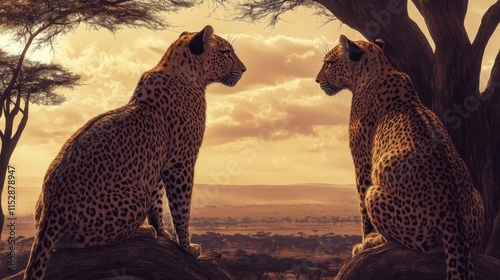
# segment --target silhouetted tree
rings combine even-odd
[[[11,35],[14,40],[23,44],[20,54],[10,55],[0,51],[0,117],[4,126],[0,133],[2,144],[0,151],[0,237],[4,222],[4,216],[1,205],[1,196],[4,186],[11,156],[28,121],[29,107],[30,102],[41,105],[57,105],[63,102],[64,98],[55,92],[55,88],[64,87],[71,88],[77,85],[79,76],[72,74],[58,65],[31,62],[27,60],[28,51],[32,48],[39,48],[53,44],[54,40],[59,36],[75,30],[80,24],[85,24],[89,28],[96,29],[103,28],[113,32],[123,27],[144,27],[156,30],[168,26],[162,13],[176,10],[180,8],[194,6],[198,1],[192,0],[54,0],[1,0],[0,5],[0,31]],[[10,173],[12,183],[14,178]]]

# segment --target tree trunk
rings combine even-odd
[[[489,255],[498,259],[500,259],[500,250],[497,249],[500,248],[500,236],[498,236],[492,235],[489,243],[485,251],[485,254]],[[493,226],[493,230],[492,232],[496,233],[500,232],[500,211],[499,211],[494,221]]]
[[[483,252],[490,243],[491,238],[500,238],[500,227],[493,228],[493,222],[500,208],[500,173],[498,169],[500,163],[500,52],[495,62],[487,89],[483,94],[479,94],[479,84],[481,64],[486,44],[500,21],[500,1],[496,2],[485,14],[475,40],[471,43],[464,27],[464,22],[468,1],[464,0],[449,1],[417,0],[412,1],[423,16],[436,47],[434,53],[425,36],[417,25],[409,17],[407,11],[407,0],[376,1],[372,0],[314,0],[332,12],[341,22],[358,31],[369,40],[380,38],[385,41],[385,53],[393,65],[400,70],[409,74],[424,105],[430,108],[441,118],[457,149],[471,172],[475,186],[481,194],[484,202],[486,223],[482,241],[477,247],[477,252]],[[487,252],[499,252],[500,247],[495,247]]]
[[[10,117],[9,113],[5,112],[5,125],[6,127],[2,134],[1,140],[2,142],[2,146],[0,150],[0,240],[1,238],[4,226],[5,216],[1,202],[3,196],[3,192],[5,185],[9,163],[11,157],[13,152],[13,148],[11,144],[11,139],[13,122],[13,118]],[[3,105],[7,108],[10,106]],[[6,102],[10,102],[8,98]]]
[[[2,142],[2,146],[0,150],[0,238],[1,238],[4,226],[5,216],[2,205],[1,204],[3,192],[7,176],[7,173],[11,157],[23,131],[24,131],[28,120],[29,106],[29,96],[24,101],[24,110],[20,109],[22,97],[18,94],[16,102],[11,111],[11,99],[10,97],[5,100],[3,106],[5,121],[5,129],[2,133],[0,138]],[[14,130],[14,124],[16,115],[20,113],[23,114],[15,132]]]
[[[231,280],[227,270],[222,266],[218,256],[205,254],[196,259],[185,252],[173,241],[160,237],[156,239],[148,238],[137,238],[126,240],[117,244],[79,249],[55,251],[48,266],[46,279],[57,280],[65,280],[70,279],[75,280],[116,279],[177,280],[181,279],[186,280],[216,279],[221,280]],[[24,270],[17,274],[4,280],[17,280],[23,278]]]
[[[409,249],[395,243],[391,243],[363,251],[347,262],[338,273],[336,280],[377,280],[381,279],[388,280],[442,280],[446,278],[445,255],[440,253],[431,255],[425,254],[419,251]],[[487,280],[498,279],[500,271],[500,260],[492,257],[478,254],[473,254],[473,261],[476,280]]]

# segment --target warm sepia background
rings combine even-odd
[[[166,16],[167,20],[173,25],[170,29],[155,33],[144,29],[133,30],[125,29],[114,35],[102,30],[86,30],[84,25],[73,33],[61,36],[54,51],[42,50],[31,54],[31,59],[56,62],[82,76],[82,86],[64,92],[68,100],[60,106],[50,107],[31,106],[29,122],[10,163],[16,167],[19,188],[30,187],[31,191],[18,198],[19,213],[32,213],[36,199],[41,189],[42,179],[48,166],[68,137],[88,120],[98,114],[127,103],[141,73],[155,66],[169,45],[184,31],[198,31],[210,23],[219,36],[235,38],[234,46],[238,55],[249,69],[234,89],[212,84],[207,90],[207,128],[196,168],[195,184],[270,185],[309,183],[322,183],[348,185],[354,183],[353,166],[348,145],[347,129],[351,96],[348,91],[335,98],[327,97],[313,80],[321,66],[325,48],[334,46],[341,33],[354,40],[363,39],[358,33],[336,20],[324,25],[324,19],[314,16],[310,10],[301,9],[284,14],[282,21],[272,29],[266,22],[255,24],[229,21],[236,12],[216,9],[213,5],[204,4],[193,9]],[[474,38],[481,17],[494,0],[470,1],[466,24],[470,37]],[[487,80],[500,40],[498,31],[491,40],[483,62],[482,87]],[[4,37],[0,37],[1,45],[14,53],[19,53],[18,46]],[[410,15],[425,30],[424,22],[410,1]],[[399,42],[385,42],[390,45]]]

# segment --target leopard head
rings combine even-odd
[[[352,90],[353,88],[367,72],[365,67],[371,67],[370,61],[379,60],[384,46],[384,42],[378,38],[374,43],[360,41],[354,42],[350,40],[345,36],[341,35],[339,45],[336,46],[325,55],[323,66],[317,76],[316,81],[327,95],[331,96],[336,94],[343,89],[348,89]],[[374,72],[375,69],[370,69],[370,72]]]
[[[202,78],[206,85],[218,82],[231,87],[236,85],[246,70],[245,66],[235,53],[234,49],[230,43],[221,37],[214,34],[214,30],[209,24],[199,32],[183,32],[180,37],[185,41],[189,50],[189,54],[197,67],[201,67]]]

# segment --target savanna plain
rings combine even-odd
[[[350,252],[352,245],[360,241],[361,231],[356,189],[354,185],[308,184],[289,185],[195,185],[191,213],[191,227],[192,241],[201,244],[205,252],[219,252],[222,261],[234,279],[307,279],[334,277],[341,265],[350,258]],[[35,230],[33,213],[28,212],[18,216],[16,235],[17,272],[24,269],[29,253]],[[38,187],[18,187],[19,196],[24,198],[22,204],[35,206],[36,198],[33,194],[40,191]],[[2,269],[0,277],[4,277],[14,273]],[[7,244],[4,242],[0,245],[1,251],[8,252]],[[165,224],[170,226],[169,216],[165,215]]]

